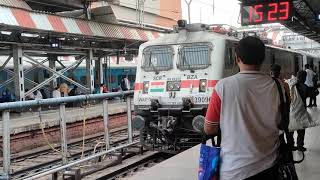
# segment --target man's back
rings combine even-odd
[[[258,71],[246,71],[219,81],[216,87],[216,91],[221,100],[220,126],[222,139],[221,146],[221,154],[223,161],[221,165],[221,180],[226,179],[243,179],[254,175],[264,170],[273,166],[277,157],[278,142],[279,134],[278,124],[280,123],[280,118],[279,107],[280,101],[276,85],[273,79],[265,75]]]
[[[307,69],[305,70],[307,73],[307,75],[305,83],[308,87],[314,87],[313,76],[314,78],[315,74],[311,69]]]

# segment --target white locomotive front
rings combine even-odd
[[[145,146],[159,150],[173,152],[179,152],[195,145],[201,142],[204,118],[211,95],[218,80],[237,73],[239,70],[235,62],[235,51],[238,40],[227,36],[211,32],[207,27],[200,24],[184,25],[180,20],[181,25],[176,33],[166,35],[158,39],[140,45],[134,97],[134,103],[136,115],[133,120],[133,127],[141,132],[140,136],[141,143]],[[262,72],[269,73],[271,64],[279,64],[282,68],[282,78],[289,78],[297,73],[307,62],[318,73],[320,73],[320,60],[318,56],[288,49],[284,49],[267,45],[265,60],[261,66]]]
[[[196,24],[180,28],[178,32],[173,34],[169,34],[156,40],[145,43],[140,46],[134,96],[134,104],[136,115],[133,121],[133,127],[141,132],[141,140],[143,144],[167,151],[180,151],[199,143],[201,139],[200,133],[202,125],[211,94],[217,81],[224,76],[226,36],[225,36],[206,31],[204,26]]]

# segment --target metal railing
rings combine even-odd
[[[131,123],[132,114],[131,101],[131,95],[133,95],[133,91],[125,91],[123,92],[117,92],[98,94],[83,95],[68,97],[55,98],[47,99],[43,99],[28,101],[23,101],[4,103],[0,103],[0,111],[2,111],[2,119],[3,129],[2,133],[3,145],[3,172],[0,176],[0,179],[10,179],[11,174],[11,170],[10,137],[10,111],[13,110],[25,108],[38,107],[50,105],[59,105],[59,112],[61,139],[61,146],[62,166],[52,168],[44,172],[38,174],[27,179],[34,179],[49,175],[65,169],[75,165],[79,164],[115,151],[119,149],[133,145],[138,142],[133,142],[133,137]],[[102,100],[104,128],[104,137],[106,145],[106,150],[101,152],[84,158],[76,161],[68,162],[67,153],[67,127],[65,105],[67,103],[79,102],[86,101],[88,102],[92,100]],[[108,125],[109,118],[108,113],[108,98],[113,98],[116,97],[122,97],[126,98],[127,113],[128,127],[128,144],[124,145],[114,148],[110,149],[110,141]]]

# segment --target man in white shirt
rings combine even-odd
[[[58,98],[61,97],[61,92],[59,91],[59,87],[55,87],[55,89],[52,93],[52,97],[54,98]]]
[[[125,77],[124,79],[127,91],[128,90],[130,90],[130,82],[128,78],[129,77]]]
[[[216,85],[209,104],[207,112],[204,130],[209,135],[213,135],[218,133],[219,129],[221,130],[221,151],[220,180],[269,180],[276,179],[277,172],[277,166],[276,161],[278,156],[279,140],[279,131],[278,126],[280,122],[280,112],[279,107],[280,103],[280,99],[276,84],[272,78],[259,70],[265,58],[265,46],[261,40],[255,37],[250,36],[241,40],[237,49],[236,61],[240,69],[239,73],[233,76],[220,80]]]
[[[43,96],[41,92],[39,91],[41,90],[37,90],[36,93],[35,99],[43,99]]]
[[[35,95],[32,93],[26,96],[26,100],[34,100],[35,99]],[[28,92],[29,90],[30,89],[25,89],[25,92]]]
[[[316,97],[314,91],[315,93],[314,80],[313,82],[314,78],[314,77],[316,74],[311,68],[310,70],[310,65],[308,64],[306,64],[305,67],[307,74],[306,81],[305,80],[305,85],[309,86],[308,87],[308,93],[310,98],[308,107],[316,106]]]

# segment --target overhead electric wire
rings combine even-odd
[[[179,13],[182,11],[178,10],[177,12],[177,9],[166,9],[156,8],[149,6],[144,6],[144,8],[152,9],[157,10],[171,12],[175,13]],[[121,2],[120,5],[123,4],[130,5],[134,5],[135,7],[135,4],[129,3],[127,3]]]
[[[217,6],[211,3],[206,2],[199,0],[195,1],[195,2],[210,6],[216,9],[219,9],[225,11],[232,12],[234,11],[223,8]]]

